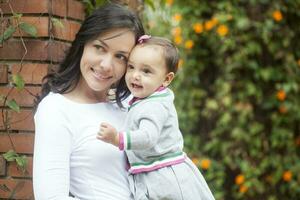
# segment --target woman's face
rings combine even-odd
[[[106,95],[109,88],[115,83],[124,75],[126,68],[128,58],[131,50],[135,44],[135,36],[133,32],[127,29],[114,29],[104,33],[95,39],[90,41],[85,44],[80,64],[81,74],[82,75],[79,84],[80,88],[86,93],[92,93],[98,95]]]

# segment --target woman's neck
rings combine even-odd
[[[94,103],[107,102],[108,100],[108,96],[107,98],[108,91],[94,91],[86,85],[87,84],[80,81],[76,87],[75,88],[75,89],[68,93],[64,94],[65,97],[69,98],[69,99],[79,103]]]

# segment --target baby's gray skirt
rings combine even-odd
[[[133,175],[129,175],[129,180],[130,188],[135,200],[215,200],[205,180],[200,172],[190,159],[186,158],[185,162],[167,167],[162,168],[151,172],[142,173]]]

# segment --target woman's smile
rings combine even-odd
[[[93,73],[93,75],[96,79],[101,80],[108,80],[114,76],[111,76],[107,74],[99,72],[99,70],[94,69],[96,68],[91,67],[91,69]]]

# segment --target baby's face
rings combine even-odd
[[[167,75],[167,68],[166,66],[162,48],[158,46],[152,45],[137,45],[132,51],[129,58],[127,70],[125,78],[127,85],[133,96],[141,98],[145,98],[153,93],[161,86],[166,86],[168,85],[166,81]]]

